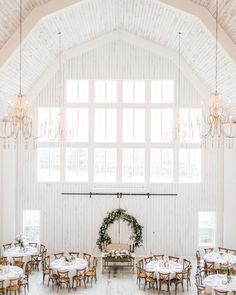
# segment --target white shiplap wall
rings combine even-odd
[[[209,150],[203,151],[203,161],[202,184],[189,185],[147,185],[142,188],[136,188],[129,185],[123,187],[119,185],[109,188],[97,188],[90,184],[49,184],[37,183],[37,173],[36,164],[37,150],[30,151],[18,149],[18,160],[17,195],[16,197],[17,207],[16,233],[22,231],[22,210],[27,209],[39,209],[41,213],[41,241],[47,245],[50,252],[61,250],[76,250],[92,252],[97,252],[95,245],[100,224],[107,211],[119,206],[117,197],[100,197],[94,198],[71,196],[60,196],[62,191],[113,191],[117,191],[171,193],[178,192],[179,197],[152,197],[148,200],[144,197],[124,197],[120,202],[121,207],[127,209],[129,213],[134,215],[144,227],[144,247],[137,252],[141,255],[151,252],[162,252],[177,255],[192,255],[197,247],[197,215],[199,210],[216,210],[217,222],[217,244],[222,244],[223,234],[222,230],[223,212],[223,188],[222,177],[223,169],[222,150]],[[116,40],[81,54],[65,62],[63,70],[65,79],[168,79],[177,78],[178,70],[172,60],[163,56],[159,53],[155,54],[123,41]],[[189,106],[199,106],[202,98],[199,94],[194,83],[189,81],[187,76],[183,75],[182,83],[183,89],[181,104]],[[36,105],[56,105],[56,78],[52,77],[40,92],[35,99]],[[127,240],[128,228],[123,224],[121,240]],[[111,234],[114,240],[118,240],[116,225],[111,228]]]

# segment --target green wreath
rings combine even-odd
[[[109,235],[107,233],[108,227],[116,221],[120,219],[129,223],[127,224],[132,227],[133,233],[132,237],[134,245],[135,248],[141,246],[143,241],[143,231],[142,233],[143,226],[142,226],[137,222],[136,218],[130,215],[123,209],[113,209],[112,211],[107,213],[107,215],[104,219],[99,231],[99,237],[97,241],[98,248],[99,248],[102,252],[104,243],[110,244],[111,243],[111,239]]]

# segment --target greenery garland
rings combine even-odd
[[[120,219],[127,222],[129,226],[131,226],[133,233],[132,238],[134,243],[134,247],[139,247],[142,245],[143,239],[143,231],[142,233],[143,226],[142,226],[137,222],[136,218],[130,215],[123,209],[113,209],[112,211],[107,213],[107,215],[104,219],[99,231],[99,237],[96,244],[102,252],[104,243],[110,244],[111,243],[111,239],[109,235],[107,233],[108,227],[116,221]]]

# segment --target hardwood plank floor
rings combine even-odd
[[[112,268],[108,270],[103,273],[101,271],[101,267],[99,267],[98,276],[98,280],[96,284],[93,283],[92,289],[89,283],[86,290],[84,286],[78,287],[77,291],[71,290],[70,293],[72,294],[95,295],[126,295],[153,294],[152,290],[143,291],[143,285],[141,285],[140,291],[136,282],[136,274],[133,274],[130,270],[123,268]],[[53,291],[52,287],[47,287],[47,279],[43,287],[42,280],[42,272],[34,272],[30,277],[30,290],[29,294],[32,295],[55,294],[68,294],[68,290],[61,290],[57,293],[56,287]],[[193,265],[192,272],[192,280],[191,278],[192,285],[187,292],[187,290],[183,293],[181,289],[176,293],[179,294],[186,294],[184,295],[197,294],[194,285],[194,277],[196,269],[196,266],[193,259],[191,259]],[[160,294],[169,294],[163,291],[159,293]],[[173,290],[170,294],[175,294]],[[158,294],[156,289],[155,294]]]

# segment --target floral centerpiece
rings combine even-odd
[[[163,264],[164,268],[169,268],[169,257],[168,256],[164,256],[163,260]]]
[[[17,235],[15,239],[16,243],[16,244],[19,248],[24,249],[25,247],[25,241],[23,235],[24,234],[19,234],[18,237]]]
[[[104,253],[104,257],[109,258],[119,259],[123,259],[132,257],[132,253],[131,252],[124,249],[123,250],[119,249],[112,249],[111,251],[107,252]]]
[[[75,257],[71,255],[66,255],[63,257],[65,262],[68,263],[72,263],[75,259]]]

